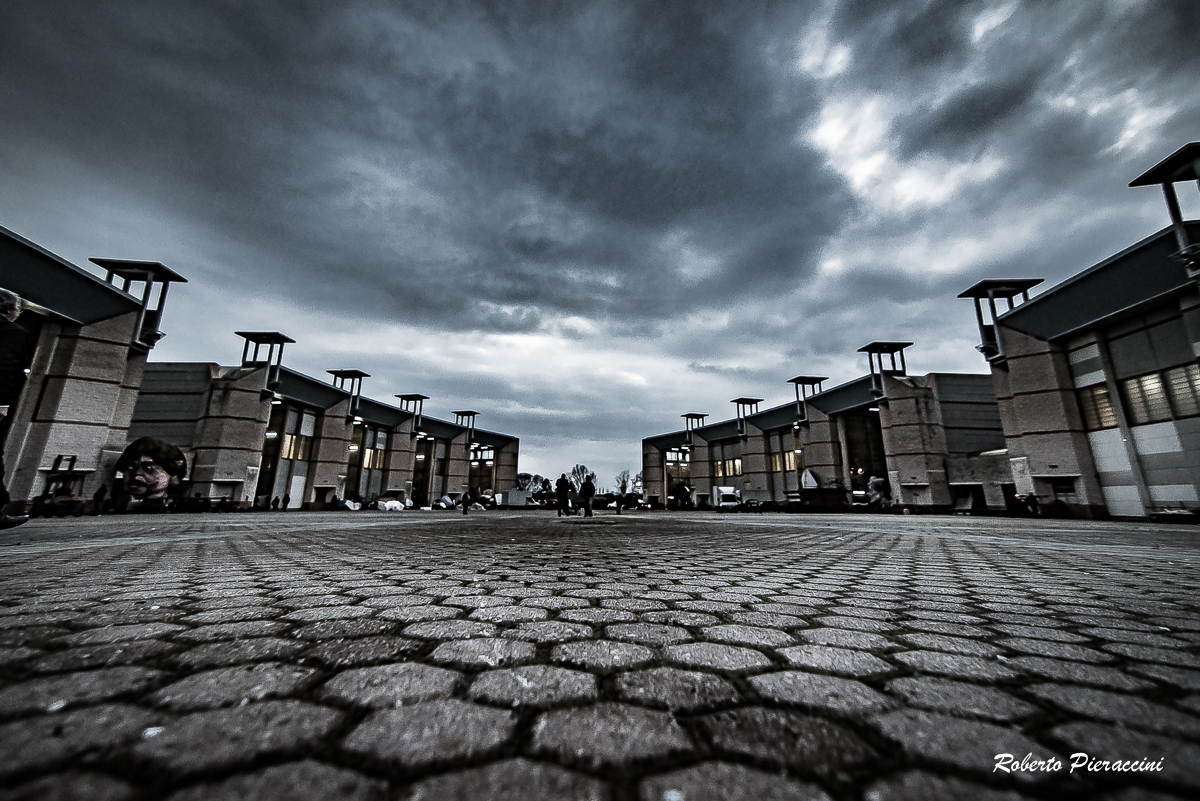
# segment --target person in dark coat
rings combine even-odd
[[[592,478],[587,476],[581,486],[579,493],[584,512],[585,517],[593,517],[592,506],[592,502],[596,492],[596,488]]]
[[[571,485],[564,472],[555,483],[557,516],[561,516],[565,513],[569,513],[569,496]]]
[[[3,507],[11,501],[4,479],[3,448],[11,426],[12,416],[25,384],[27,367],[31,350],[29,334],[15,322],[21,313],[21,299],[17,294],[5,289],[0,289],[0,529],[11,528],[22,524],[28,520],[28,516],[9,516],[3,512]]]

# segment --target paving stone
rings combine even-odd
[[[780,614],[792,617],[804,616],[817,614],[817,610],[811,606],[774,602],[768,603],[758,603],[749,605],[755,610],[761,613],[776,614]]]
[[[181,667],[195,669],[239,664],[246,662],[282,660],[290,660],[298,656],[307,647],[305,643],[277,638],[251,638],[235,641],[201,645],[172,657],[172,662]]]
[[[313,595],[295,596],[281,599],[277,602],[279,606],[294,609],[312,608],[316,607],[348,605],[354,603],[353,599],[345,596],[329,594],[323,595]]]
[[[1113,656],[1097,650],[1073,644],[1025,638],[1006,638],[999,641],[1005,647],[1018,652],[1052,658],[1099,664],[1111,663],[1115,660]]]
[[[417,650],[422,645],[419,641],[393,636],[364,637],[329,640],[325,640],[305,653],[304,660],[314,660],[330,668],[355,667],[399,660]]]
[[[742,612],[730,614],[729,619],[735,623],[743,625],[777,629],[791,629],[807,627],[807,623],[801,618],[794,615],[774,613],[762,611]],[[706,623],[698,623],[692,625],[710,625]]]
[[[494,801],[609,801],[608,787],[595,779],[551,765],[514,757],[482,767],[449,773],[420,781],[413,786],[410,801],[473,801],[484,798]]]
[[[57,626],[33,626],[12,630],[0,630],[0,646],[15,647],[44,644],[50,642],[61,644],[61,638],[69,635],[69,631],[65,628]]]
[[[997,661],[990,661],[975,657],[949,654],[927,651],[912,651],[893,654],[895,659],[921,672],[953,676],[977,680],[997,680],[1013,678],[1020,674]]]
[[[839,725],[791,711],[750,707],[706,715],[695,720],[695,724],[717,751],[753,758],[780,767],[788,767],[804,773],[827,775],[836,771],[856,768],[876,759],[879,755],[851,731]]]
[[[644,623],[610,625],[605,630],[606,636],[614,640],[634,642],[657,647],[690,641],[693,636],[685,629],[667,625]]]
[[[405,636],[421,639],[442,640],[453,640],[480,637],[493,637],[496,632],[496,627],[491,624],[465,620],[446,620],[444,621],[430,621],[412,624],[403,629],[401,633]]]
[[[710,600],[693,600],[689,601],[681,601],[675,602],[676,608],[683,610],[707,613],[724,613],[745,611],[744,605],[737,603]]]
[[[590,608],[564,610],[558,614],[559,619],[564,621],[597,625],[603,625],[617,623],[628,623],[636,620],[637,616],[631,612],[621,610]]]
[[[760,652],[746,648],[705,642],[670,646],[664,649],[664,656],[667,661],[691,667],[700,667],[725,671],[743,671],[761,669],[772,665],[771,660]]]
[[[453,693],[463,679],[459,674],[450,670],[414,663],[404,663],[345,671],[332,678],[321,687],[318,694],[322,699],[371,708],[383,708],[410,704],[430,699],[445,697]]]
[[[467,596],[451,596],[443,601],[446,605],[475,610],[514,607],[516,602],[513,598],[501,596],[487,595]],[[527,609],[536,607],[523,607]]]
[[[798,781],[776,774],[768,774],[743,766],[717,762],[706,762],[700,765],[643,780],[638,789],[640,801],[830,801],[829,796],[816,785]]]
[[[1116,643],[1103,646],[1103,650],[1140,661],[1158,663],[1193,669],[1200,669],[1200,656],[1185,652],[1123,643]]]
[[[126,782],[98,773],[68,773],[48,776],[34,780],[8,790],[0,788],[0,801],[126,801],[137,796],[136,790]]]
[[[381,610],[415,606],[425,606],[434,605],[434,598],[427,595],[390,595],[381,597],[365,599],[362,603],[364,607]]]
[[[647,670],[625,673],[618,676],[616,682],[616,691],[619,699],[628,702],[674,710],[695,711],[729,704],[740,700],[738,692],[729,681],[715,675],[666,667],[660,667]]]
[[[388,609],[381,611],[378,616],[383,619],[400,623],[413,624],[423,622],[450,620],[459,616],[463,610],[453,607],[429,604]]]
[[[182,642],[200,643],[243,638],[276,636],[288,631],[290,625],[277,621],[248,621],[232,623],[214,624],[176,632],[172,638]]]
[[[334,640],[357,637],[367,637],[393,633],[397,628],[397,624],[387,621],[370,619],[366,620],[325,621],[301,627],[292,632],[293,637],[308,640]]]
[[[897,669],[892,665],[870,654],[859,651],[815,645],[805,645],[788,648],[778,649],[778,653],[792,665],[854,676],[866,676],[893,672]]]
[[[497,638],[476,638],[478,639],[451,641],[440,644],[430,655],[430,660],[439,663],[456,664],[469,667],[498,667],[531,661],[537,652],[534,644],[520,640]]]
[[[1099,640],[1111,640],[1163,648],[1185,648],[1191,645],[1188,641],[1170,636],[1139,631],[1130,631],[1121,629],[1094,627],[1080,629],[1082,633]]]
[[[96,628],[60,637],[57,642],[64,645],[73,646],[102,644],[152,638],[185,630],[183,625],[161,622],[107,626],[102,628]]]
[[[297,623],[310,623],[331,620],[342,620],[368,618],[375,614],[377,610],[368,607],[352,606],[322,606],[313,608],[300,609],[284,615],[281,620]]]
[[[292,801],[303,798],[326,799],[333,801],[383,801],[386,796],[386,784],[345,769],[306,760],[267,768],[261,771],[238,776],[219,782],[203,784],[182,790],[169,796],[168,801]]]
[[[548,616],[547,610],[530,607],[511,606],[485,609],[477,609],[469,615],[470,619],[499,624],[507,624],[545,620]]]
[[[380,763],[410,768],[459,760],[477,758],[496,749],[511,737],[516,724],[516,718],[509,712],[453,699],[427,701],[406,707],[375,712],[343,740],[341,747],[346,752]]]
[[[0,716],[14,716],[37,711],[53,711],[122,697],[139,695],[162,679],[163,674],[155,670],[131,666],[107,668],[34,679],[9,685],[0,690]]]
[[[143,739],[130,749],[131,756],[137,761],[157,771],[174,776],[182,776],[227,770],[268,758],[277,759],[300,754],[327,739],[343,720],[343,714],[334,710],[297,701],[267,701],[229,709],[192,713],[167,724],[151,737],[143,732]]]
[[[1129,670],[1140,675],[1150,677],[1184,689],[1200,691],[1200,671],[1193,671],[1185,669],[1151,664],[1138,664],[1129,666]]]
[[[708,627],[702,631],[706,639],[711,641],[739,645],[747,645],[767,648],[794,644],[796,640],[787,633],[773,629],[744,625],[733,624]]]
[[[905,628],[911,631],[945,635],[954,637],[980,640],[994,635],[992,632],[978,626],[940,621],[924,620],[909,620],[904,623]]]
[[[45,653],[43,650],[39,649],[23,647],[0,647],[0,667],[3,667],[31,659]]]
[[[887,688],[889,692],[902,698],[911,705],[946,712],[960,716],[978,717],[1003,722],[1007,722],[1027,717],[1039,711],[1037,707],[1016,698],[1001,690],[954,681],[929,677],[896,679],[888,683]]]
[[[597,696],[596,678],[591,674],[544,665],[533,665],[511,669],[490,671],[477,677],[472,684],[468,693],[470,697],[498,704],[542,708],[563,704],[594,700]]]
[[[1087,642],[1088,638],[1066,631],[1054,628],[1000,623],[993,623],[989,626],[996,631],[1017,637],[1046,640],[1067,643],[1082,643]]]
[[[666,610],[668,606],[660,601],[642,598],[621,598],[619,599],[606,599],[601,601],[601,608],[615,609],[638,613]]]
[[[749,678],[749,682],[763,698],[777,702],[845,713],[861,713],[874,712],[891,708],[896,705],[894,701],[883,694],[857,681],[796,671],[783,671]]]
[[[521,600],[520,605],[557,611],[590,607],[589,601],[585,599],[564,597],[560,596],[555,596],[551,597],[531,598]]]
[[[799,632],[798,636],[810,644],[840,648],[847,648],[861,650],[880,651],[899,647],[896,643],[880,635],[864,632],[822,627]]]
[[[558,621],[542,621],[531,623],[524,623],[502,632],[501,636],[541,643],[553,643],[584,639],[589,639],[595,634],[592,628],[583,624],[569,623]]]
[[[840,615],[819,616],[816,621],[819,625],[827,627],[863,631],[871,633],[887,633],[897,630],[894,625],[880,621]]]
[[[1200,736],[1200,719],[1136,697],[1087,688],[1042,684],[1025,689],[1028,693],[1051,702],[1061,708],[1084,716],[1165,734],[1177,734]]]
[[[898,776],[876,781],[864,792],[863,801],[1020,801],[1029,797],[1010,790],[997,790],[955,778],[942,778],[923,771],[909,771]]]
[[[1137,677],[1128,675],[1115,668],[1090,665],[1076,662],[1068,662],[1040,657],[1023,657],[1011,657],[1005,664],[1033,675],[1063,681],[1103,686],[1121,690],[1134,691],[1151,688],[1155,683]]]
[[[608,670],[645,665],[654,659],[655,655],[651,649],[640,645],[603,640],[595,640],[566,643],[554,646],[551,652],[551,662],[573,665],[595,670]]]
[[[532,748],[566,759],[579,761],[594,767],[624,765],[633,762],[663,757],[669,754],[691,751],[693,747],[689,738],[669,714],[613,702],[601,702],[591,706],[544,712],[538,719],[532,731]]]
[[[125,705],[104,705],[66,713],[43,715],[0,725],[0,776],[9,776],[34,770],[44,770],[69,763],[76,764],[99,751],[110,750],[137,739],[143,729],[161,719],[161,713]]]
[[[157,705],[175,710],[197,710],[286,696],[299,692],[316,681],[314,669],[300,666],[275,663],[265,663],[254,665],[241,665],[194,674],[163,688],[150,696],[148,700]]]
[[[925,633],[919,634],[900,634],[898,639],[916,648],[970,656],[987,657],[993,657],[1005,651],[989,643],[965,638]]]
[[[30,671],[36,673],[50,673],[127,665],[160,657],[178,650],[178,646],[153,639],[79,647],[56,652],[48,653],[24,667]]]
[[[966,720],[929,712],[914,710],[902,710],[882,714],[870,719],[874,726],[886,737],[896,742],[906,754],[934,762],[949,765],[962,770],[984,774],[991,774],[995,765],[995,755],[1005,753],[1021,756],[1032,754],[1034,759],[1062,758],[1058,754],[1026,737],[1017,730],[983,722]],[[1013,773],[1014,778],[1028,780],[1044,780],[1052,776],[1047,773]]]
[[[1068,745],[1070,752],[1081,751],[1098,760],[1162,760],[1162,771],[1153,773],[1155,779],[1189,788],[1200,788],[1200,746],[1177,739],[1130,730],[1123,727],[1092,723],[1077,722],[1058,726],[1051,730],[1050,736]],[[1107,781],[1114,774],[1100,772],[1085,774],[1099,782]]]
[[[192,626],[266,619],[271,619],[277,617],[281,614],[280,610],[270,607],[252,606],[227,608],[206,611],[181,618],[179,622]]]

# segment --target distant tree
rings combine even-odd
[[[528,473],[518,473],[516,477],[518,490],[527,491],[535,484],[535,476]],[[537,485],[540,485],[540,480],[537,480]],[[541,479],[538,475],[537,479]]]
[[[568,478],[577,493],[585,480],[591,478],[594,483],[597,475],[593,472],[590,472],[586,466],[582,464],[576,464],[572,470]]]
[[[614,478],[618,496],[616,501],[617,513],[620,514],[623,506],[624,498],[628,490],[630,482],[630,474],[628,470],[623,470]]]

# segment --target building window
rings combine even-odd
[[[1115,427],[1117,423],[1115,413],[1107,387],[1103,385],[1098,385],[1079,390],[1078,396],[1086,430],[1093,431]]]
[[[770,470],[774,473],[779,473],[783,472],[784,466],[784,462],[783,455],[779,453],[770,453]]]
[[[739,456],[735,458],[724,460],[724,477],[730,477],[738,476],[742,475],[742,460]]]
[[[1172,419],[1165,387],[1160,374],[1154,373],[1125,380],[1123,384],[1131,425],[1139,425]]]
[[[1173,409],[1176,417],[1186,417],[1200,414],[1200,365],[1192,363],[1166,371],[1165,376]]]

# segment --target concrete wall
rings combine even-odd
[[[76,469],[87,474],[81,491],[87,496],[111,479],[112,469],[126,443],[146,359],[146,348],[133,344],[139,314],[131,313],[90,325],[74,326],[47,321],[42,327],[35,350],[29,381],[15,410],[14,424],[5,446],[8,487],[14,500],[27,500],[44,492],[46,477],[57,455],[76,455]]]

